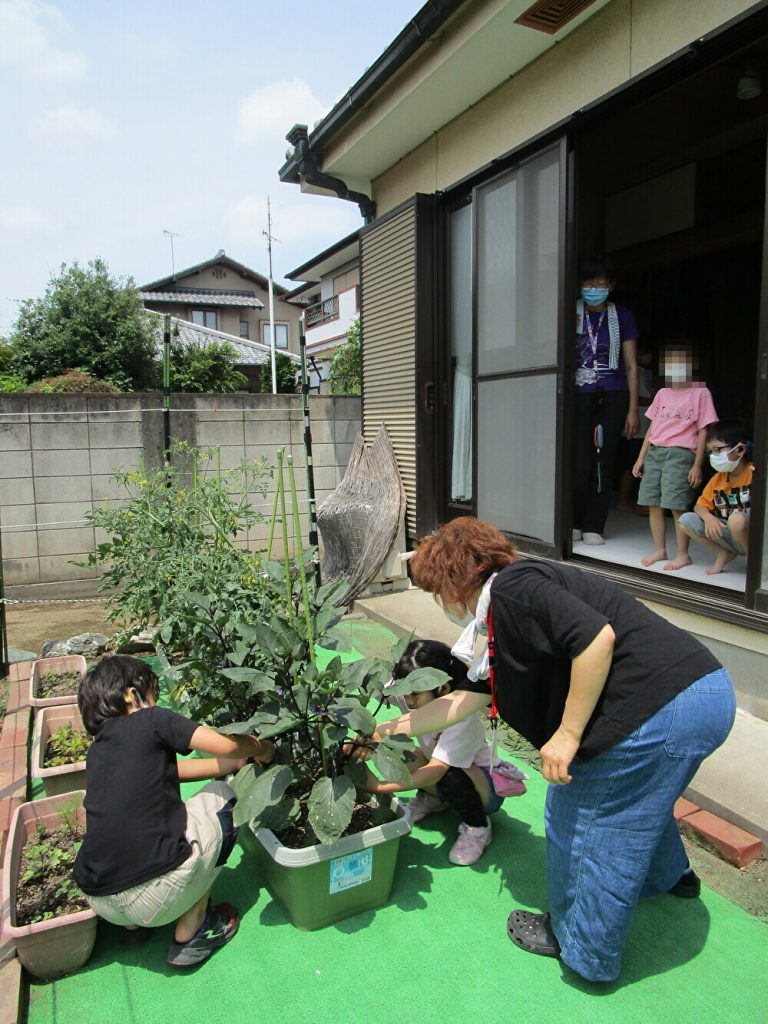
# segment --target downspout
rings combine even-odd
[[[300,177],[311,185],[333,191],[340,199],[357,203],[366,225],[376,217],[376,204],[371,198],[362,193],[350,190],[343,180],[325,173],[318,168],[316,155],[312,152],[308,137],[308,126],[297,124],[290,131],[286,137],[288,142],[294,146],[294,157]]]

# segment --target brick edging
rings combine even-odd
[[[719,852],[729,862],[740,868],[744,867],[763,856],[763,844],[761,839],[710,812],[700,809],[696,804],[682,797],[675,804],[674,814],[678,824],[683,824],[701,836]]]

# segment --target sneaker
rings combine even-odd
[[[446,809],[449,805],[439,797],[435,796],[421,790],[416,796],[409,801],[408,805],[411,811],[412,821],[415,823],[421,820],[430,814],[439,812]]]
[[[583,537],[583,533],[581,529],[574,528],[572,531],[572,542],[578,542],[582,541]]]
[[[240,919],[236,908],[227,901],[214,906],[209,903],[204,921],[194,936],[186,943],[172,943],[168,951],[167,962],[173,966],[180,967],[194,966],[207,959],[213,950],[225,944],[232,939],[238,930]]]
[[[584,543],[588,545],[603,545],[605,542],[603,537],[600,533],[585,531],[582,538]]]
[[[480,859],[485,848],[490,844],[492,837],[492,828],[489,822],[485,827],[473,827],[461,822],[459,829],[459,838],[450,850],[449,859],[453,864],[464,866],[473,864]]]
[[[701,881],[699,877],[693,870],[689,868],[683,874],[674,886],[669,889],[667,893],[680,898],[686,898],[690,899],[699,897],[701,893]]]

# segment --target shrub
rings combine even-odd
[[[349,329],[346,342],[336,350],[331,363],[328,377],[330,394],[335,395],[361,395],[361,357],[360,334],[360,321],[358,317]]]
[[[43,379],[25,388],[29,393],[53,394],[66,393],[119,393],[120,389],[109,382],[95,377],[83,371],[74,369],[59,375]]]
[[[185,392],[220,393],[233,392],[248,385],[247,378],[235,368],[238,357],[237,351],[229,342],[213,340],[206,344],[196,342],[183,345],[177,340],[171,340],[171,390]]]

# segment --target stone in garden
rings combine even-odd
[[[147,652],[155,650],[155,645],[153,639],[153,631],[148,629],[135,634],[118,648],[118,653],[123,654],[134,654]]]
[[[59,640],[47,640],[42,644],[40,658],[60,657],[68,655],[70,653],[67,645],[67,641]]]
[[[42,658],[65,656],[75,654],[92,657],[102,654],[110,646],[110,638],[103,634],[94,632],[87,632],[63,641],[44,641],[41,650]]]

